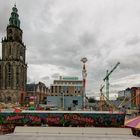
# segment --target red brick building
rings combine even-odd
[[[140,87],[132,87],[131,90],[132,90],[131,99],[132,108],[134,108],[139,109],[140,107]]]
[[[31,84],[27,84],[26,87],[27,92],[25,100],[25,102],[35,104],[40,104],[45,102],[46,100],[45,101],[48,91],[48,89],[44,83],[40,82],[36,83],[38,84],[33,83]]]

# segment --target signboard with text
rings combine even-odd
[[[88,126],[93,127],[91,126],[100,127],[120,127],[124,125],[124,120],[125,116],[124,114],[120,114],[100,113],[62,113],[44,113],[38,112],[40,113],[34,112],[36,113],[32,112],[24,113],[23,112],[17,113],[7,113],[1,112],[0,115],[0,124],[13,124],[17,126],[27,125],[30,126],[39,126],[43,124],[45,125],[45,124],[49,126],[76,126],[74,127],[81,126]]]

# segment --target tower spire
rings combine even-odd
[[[16,7],[16,3],[15,3],[13,8],[12,9],[11,15],[9,19],[9,25],[12,25],[20,28],[20,22],[18,13],[18,9]]]
[[[16,3],[15,1],[14,7],[16,7]]]

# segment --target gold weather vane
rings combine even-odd
[[[14,6],[16,7],[16,0]]]

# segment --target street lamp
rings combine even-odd
[[[83,64],[82,74],[83,80],[83,84],[82,97],[82,106],[84,110],[85,107],[85,91],[86,81],[87,73],[85,65],[86,62],[88,61],[86,57],[83,57],[81,60],[81,61]]]
[[[61,88],[61,107],[63,111],[64,109],[64,92]]]

